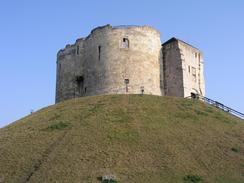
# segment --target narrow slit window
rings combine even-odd
[[[77,55],[79,55],[79,46],[77,46],[76,52],[77,50]]]
[[[129,89],[128,90],[129,79],[125,79],[124,81],[126,88],[126,93],[127,93]]]
[[[99,44],[98,49],[98,60],[102,59],[101,58],[101,46]]]

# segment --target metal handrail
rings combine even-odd
[[[193,93],[190,94],[192,95],[185,98],[199,99],[205,102],[205,103],[209,103],[208,104],[220,109],[233,115],[239,118],[244,119],[244,114],[227,106],[226,106],[223,104],[217,101],[211,99],[204,96],[203,96]]]

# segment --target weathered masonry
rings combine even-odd
[[[204,87],[203,62],[203,58],[201,52],[197,49],[186,43],[175,38],[173,38],[161,45],[160,34],[157,30],[149,26],[117,26],[105,25],[107,26],[98,27],[91,31],[90,35],[85,38],[78,39],[75,44],[66,46],[65,49],[60,50],[57,55],[57,70],[56,93],[56,103],[68,99],[85,96],[109,94],[138,94],[142,93],[156,95],[165,95],[182,97],[189,96],[191,92],[204,95],[205,91]]]

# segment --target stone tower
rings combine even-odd
[[[191,95],[191,93],[195,93],[204,96],[205,94],[205,88],[203,68],[203,57],[201,51],[196,48],[176,38],[172,38],[166,42],[162,45],[163,57],[163,78],[164,82],[163,86],[165,95],[172,96],[183,97],[187,97]]]
[[[57,67],[56,101],[57,102],[67,99],[83,96],[87,96],[105,94],[127,94],[141,93],[143,89],[145,94],[161,95],[160,82],[160,68],[161,48],[160,33],[156,30],[148,26],[123,26],[113,27],[108,25],[92,30],[90,35],[85,38],[77,40],[74,45],[67,45],[65,49],[58,52]]]
[[[78,97],[85,96],[108,94],[138,94],[142,93],[156,95],[166,95],[182,97],[189,96],[191,92],[198,93],[204,95],[204,89],[203,66],[202,56],[199,50],[177,39],[173,38],[161,45],[160,34],[157,30],[149,26],[117,26],[105,25],[107,26],[98,27],[92,30],[90,34],[85,38],[78,39],[74,45],[66,45],[65,49],[61,49],[57,55],[57,70],[56,93],[56,102]]]

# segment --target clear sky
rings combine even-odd
[[[206,96],[219,101],[244,113],[244,0],[238,0],[136,0],[92,0],[88,1],[84,0],[1,0],[0,9],[0,88],[0,128],[29,114],[31,109],[35,110],[54,104],[55,92],[56,66],[56,54],[59,49],[64,47],[67,43],[74,43],[77,38],[87,36],[93,28],[104,24],[119,25],[150,25],[161,32],[161,38],[162,42],[174,37],[181,39],[199,48],[204,53],[205,63]]]

